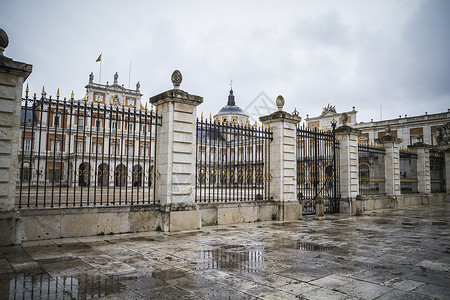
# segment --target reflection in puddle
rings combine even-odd
[[[311,243],[307,242],[295,241],[295,249],[301,250],[304,251],[324,251],[331,250],[337,248],[334,246],[324,246]]]
[[[120,284],[114,282],[111,278],[99,275],[90,275],[82,274],[73,276],[53,277],[47,274],[34,275],[22,274],[18,274],[10,280],[9,293],[10,299],[31,299],[52,298],[59,299],[63,298],[82,299],[87,299],[95,297],[101,297],[118,292],[120,289]]]
[[[222,270],[235,270],[244,273],[250,273],[259,272],[259,268],[264,261],[263,250],[246,250],[241,246],[226,246],[212,250],[202,250],[198,253],[200,260],[197,265],[197,269],[204,268]]]

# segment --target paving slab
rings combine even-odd
[[[450,299],[450,203],[440,206],[420,206],[399,210],[373,211],[364,216],[352,216],[340,214],[327,215],[324,221],[306,217],[298,221],[282,222],[274,221],[204,227],[200,230],[175,233],[154,232],[122,234],[25,242],[20,246],[0,247],[0,299],[85,299],[103,297],[110,299],[411,299]]]

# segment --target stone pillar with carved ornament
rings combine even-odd
[[[9,42],[8,36],[4,30],[0,29],[0,229],[0,246],[8,245],[13,243],[20,244],[22,240],[21,225],[20,215],[15,205],[16,183],[16,179],[18,175],[18,148],[20,128],[20,118],[21,112],[23,83],[32,71],[32,66],[26,63],[14,61],[13,59],[4,56],[4,50],[8,46]]]
[[[172,73],[173,88],[150,98],[150,103],[156,106],[158,113],[162,118],[162,125],[158,130],[157,136],[156,169],[157,174],[156,201],[160,201],[162,214],[162,231],[172,231],[196,229],[201,227],[201,223],[199,211],[195,201],[196,139],[196,118],[197,106],[203,102],[203,97],[189,94],[179,88],[182,81],[182,73],[177,70]]]
[[[282,96],[278,96],[276,102],[279,110],[267,116],[260,117],[260,121],[266,126],[269,126],[273,134],[273,140],[270,144],[270,173],[271,177],[270,186],[271,197],[279,203],[279,219],[284,221],[289,220],[297,220],[301,218],[302,208],[296,197],[296,167],[297,161],[296,148],[296,124],[300,122],[301,118],[296,114],[291,114],[283,111],[284,99]]]

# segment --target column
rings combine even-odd
[[[383,144],[386,151],[385,158],[385,191],[387,195],[392,196],[396,196],[401,195],[400,180],[400,158],[399,154],[400,148],[400,144],[402,140],[394,137],[388,133],[379,140]]]
[[[336,129],[336,137],[339,141],[340,153],[339,152],[340,170],[340,190],[341,194],[340,205],[340,212],[345,213],[352,214],[356,213],[355,199],[359,192],[359,170],[358,147],[358,136],[361,132],[345,124]]]
[[[279,110],[267,116],[260,117],[260,121],[266,126],[270,126],[270,129],[273,133],[273,140],[270,144],[270,174],[272,178],[270,182],[270,188],[271,196],[274,200],[279,202],[280,209],[279,216],[279,220],[297,220],[301,217],[302,211],[301,205],[297,199],[296,194],[296,124],[302,120],[299,116],[290,114],[282,110],[284,104],[284,100],[282,96],[278,96],[276,101]]]
[[[417,162],[417,170],[418,188],[418,192],[424,194],[431,194],[431,183],[429,159],[429,146],[425,144],[421,144],[419,145],[409,145],[408,147],[416,150],[418,155]]]
[[[182,81],[182,73],[177,70],[172,73],[173,89],[150,98],[150,102],[156,106],[158,112],[162,117],[162,126],[158,127],[156,157],[156,171],[159,175],[156,182],[156,201],[160,201],[163,214],[163,231],[170,231],[196,229],[200,227],[199,213],[195,201],[196,144],[196,107],[203,102],[203,97],[191,95],[179,88]]]
[[[15,61],[7,57],[5,57],[3,53],[9,42],[7,34],[0,28],[0,229],[0,246],[21,242],[21,237],[19,231],[20,217],[15,205],[16,181],[18,174],[18,160],[21,105],[23,83],[30,74],[32,70],[32,66],[25,63]]]

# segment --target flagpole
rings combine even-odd
[[[129,83],[128,87],[130,90],[130,86],[131,72],[131,60],[130,58],[129,71]]]
[[[101,72],[102,64],[102,60],[100,60],[100,66],[99,79],[99,83],[101,83]]]

